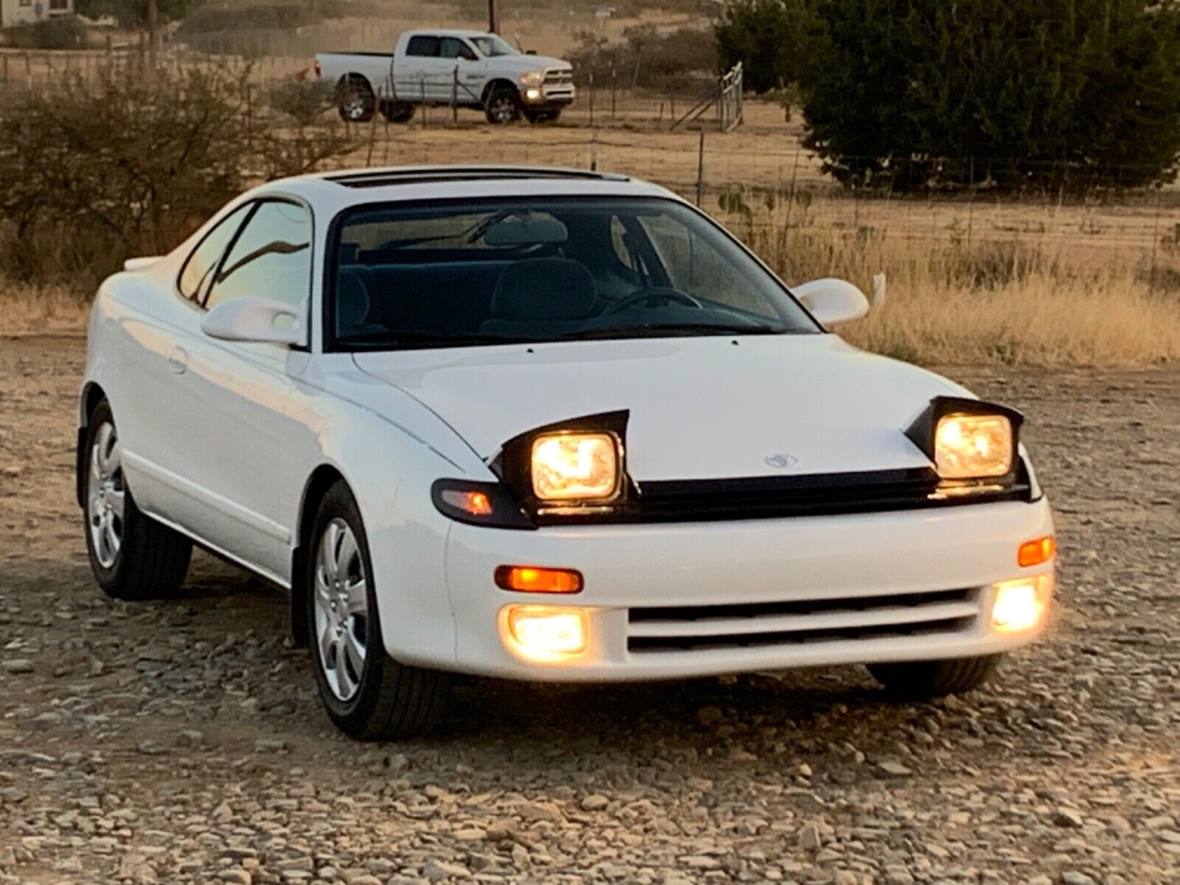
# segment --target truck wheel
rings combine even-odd
[[[381,113],[388,122],[400,124],[407,123],[413,118],[415,110],[414,106],[406,102],[397,102],[383,101],[380,106]]]
[[[511,123],[519,119],[521,111],[519,97],[515,89],[508,85],[494,87],[490,93],[485,105],[485,113],[487,121],[494,125],[502,125]]]
[[[145,515],[138,509],[124,476],[120,443],[110,408],[105,398],[96,406],[88,422],[83,460],[79,466],[83,471],[85,538],[92,571],[101,591],[110,598],[133,601],[172,596],[181,588],[188,569],[192,545],[188,538]]]
[[[449,693],[449,677],[443,672],[402,665],[385,652],[367,538],[356,501],[343,481],[330,487],[319,507],[308,548],[306,580],[311,653],[319,695],[333,723],[345,733],[360,740],[386,740],[412,736],[428,730],[438,719]],[[391,615],[407,616],[411,613],[386,612]]]
[[[1003,655],[995,654],[985,656],[959,659],[894,663],[869,665],[870,674],[891,693],[902,698],[916,700],[930,699],[971,691],[982,685],[998,667]]]
[[[341,79],[337,89],[337,99],[339,115],[345,122],[358,123],[368,122],[373,116],[376,100],[371,87],[367,80],[360,76],[352,75]]]

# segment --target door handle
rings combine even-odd
[[[170,369],[173,373],[182,374],[186,371],[188,362],[188,353],[182,347],[176,346],[168,354],[167,361]]]

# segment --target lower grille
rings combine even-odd
[[[651,653],[795,645],[814,643],[912,637],[970,630],[979,615],[981,590],[973,588],[920,593],[744,604],[633,608],[629,610],[628,650],[635,653]]]

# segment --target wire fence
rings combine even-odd
[[[1136,167],[1063,167],[1044,179],[1075,182],[1069,187],[1028,187],[1018,191],[991,189],[988,179],[1005,163],[1029,161],[981,157],[921,161],[924,170],[934,169],[955,189],[911,194],[845,189],[826,174],[819,159],[799,146],[800,123],[786,119],[782,108],[767,102],[746,101],[742,112],[747,123],[730,132],[673,130],[671,124],[701,96],[651,93],[614,84],[583,89],[559,125],[503,127],[492,132],[478,111],[422,107],[409,124],[394,124],[379,118],[353,128],[361,147],[348,161],[355,165],[443,164],[450,163],[547,164],[621,172],[654,181],[752,228],[775,228],[868,242],[882,238],[936,246],[1015,241],[1037,249],[1076,250],[1075,254],[1128,257],[1164,268],[1180,256],[1180,190],[1172,185],[1162,188],[1118,188],[1118,181],[1137,178]],[[0,51],[0,90],[23,91],[63,75],[96,76],[104,70],[143,71],[144,47],[109,47],[103,51],[42,52]],[[267,87],[307,71],[309,59],[283,56],[217,57],[171,47],[156,62],[184,69],[231,65],[249,73],[263,107]],[[262,117],[260,125],[283,126],[280,114]],[[1082,174],[1117,184],[1087,186]],[[326,110],[322,125],[344,125]]]

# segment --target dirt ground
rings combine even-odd
[[[982,394],[1013,403],[1028,415],[1027,435],[1058,516],[1062,560],[1059,602],[1049,640],[1013,656],[992,686],[963,700],[891,706],[859,669],[757,675],[650,686],[561,688],[472,680],[460,687],[450,726],[432,738],[376,747],[353,743],[335,733],[319,709],[306,652],[286,645],[284,595],[200,554],[182,599],[148,604],[114,604],[100,597],[91,580],[72,492],[74,397],[84,359],[80,337],[0,339],[0,882],[293,882],[530,881],[908,883],[912,882],[1165,883],[1180,882],[1180,371],[1102,373],[952,371]]]

